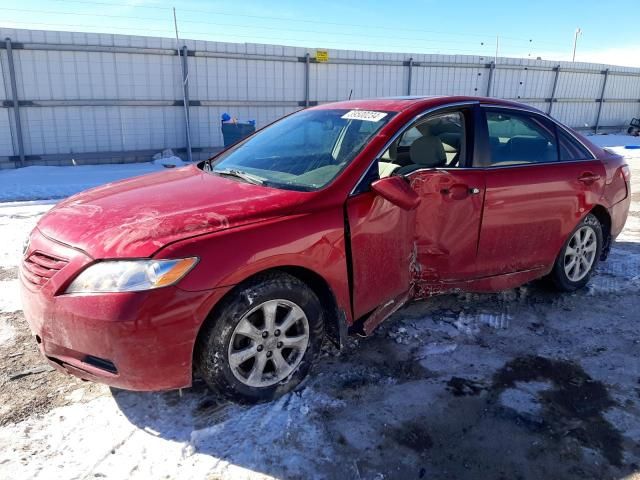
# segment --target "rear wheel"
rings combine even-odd
[[[602,225],[594,215],[588,214],[574,230],[565,244],[557,258],[550,276],[555,286],[561,291],[573,291],[586,285],[593,274],[601,254],[603,243]]]
[[[268,401],[294,389],[306,376],[319,352],[324,330],[321,305],[315,293],[305,284],[296,278],[286,274],[268,274],[252,280],[229,297],[216,312],[216,317],[200,335],[196,356],[199,372],[209,386],[233,400],[249,402]]]

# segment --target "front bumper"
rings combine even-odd
[[[218,290],[188,292],[174,286],[142,292],[70,295],[62,293],[80,269],[94,260],[82,252],[44,237],[38,230],[34,230],[25,259],[35,252],[42,252],[59,259],[64,259],[66,263],[41,285],[35,285],[30,270],[23,264],[20,269],[21,296],[25,316],[44,356],[56,368],[82,378],[129,390],[163,390],[191,386],[193,349],[200,326],[215,303],[225,293]]]

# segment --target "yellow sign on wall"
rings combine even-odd
[[[316,50],[316,57],[315,57],[317,62],[322,62],[322,63],[330,61],[329,60],[329,56],[328,51],[324,50]]]

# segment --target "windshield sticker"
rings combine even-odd
[[[378,122],[388,114],[384,112],[369,111],[361,110],[352,110],[347,113],[341,117],[342,119],[355,120],[360,120],[374,122]]]

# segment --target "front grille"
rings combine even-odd
[[[56,257],[38,251],[34,251],[27,258],[23,260],[22,271],[24,278],[30,283],[37,286],[42,286],[69,262],[65,259]]]

